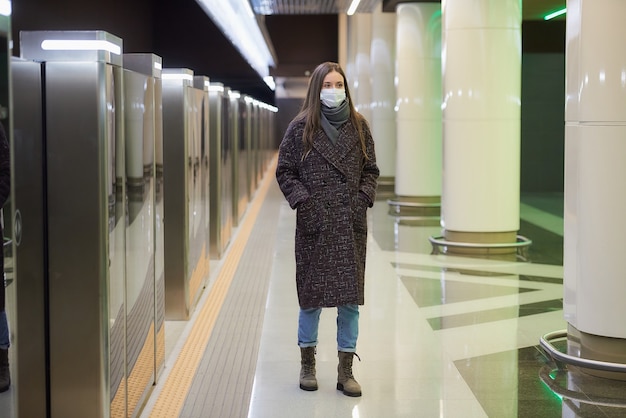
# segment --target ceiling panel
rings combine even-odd
[[[314,14],[334,14],[347,12],[352,0],[250,0],[252,6],[256,14],[265,15]],[[554,11],[564,8],[566,4],[566,0],[523,0],[523,20],[542,20],[545,15]],[[434,0],[361,0],[356,12],[359,13],[371,13],[377,9],[382,4],[383,10],[392,12],[398,4],[406,2],[426,2],[430,3]],[[566,17],[562,16],[556,19],[563,19]]]
[[[543,17],[548,14],[564,8],[566,7],[566,0],[523,0],[523,20],[543,20]],[[557,20],[565,20],[565,14],[557,18]]]
[[[272,76],[304,76],[307,72],[311,73],[319,63],[326,61],[338,61],[338,16],[334,14],[324,14],[322,15],[277,15],[265,16],[265,24],[278,59],[277,66],[269,70]],[[311,36],[315,32],[315,41],[311,42]]]
[[[346,13],[353,0],[249,0],[255,13],[264,15],[285,14],[331,14]],[[380,5],[382,0],[361,0],[356,11],[358,13],[371,13]]]

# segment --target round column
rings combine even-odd
[[[407,203],[430,206],[434,204],[438,216],[441,191],[442,158],[441,77],[441,5],[437,3],[402,3],[396,7],[396,51],[397,141],[395,191],[400,205]]]
[[[394,180],[396,169],[396,121],[395,107],[396,95],[394,82],[395,70],[395,35],[396,17],[394,13],[382,13],[382,5],[372,15],[372,30],[370,60],[370,65],[372,77],[371,90],[371,118],[370,122],[373,137],[376,143],[376,151],[377,163],[380,169],[379,186],[379,192],[387,192],[393,194]]]
[[[354,86],[354,81],[356,78],[356,70],[355,66],[356,58],[357,29],[356,18],[354,15],[350,16],[346,15],[345,23],[340,19],[339,23],[341,28],[344,24],[347,33],[345,37],[345,58],[346,60],[344,68],[349,83],[349,87],[352,93]],[[341,48],[338,52],[342,53]],[[343,42],[343,39],[339,40]]]
[[[626,34],[623,18],[626,14],[626,3],[612,0],[576,1],[568,0],[567,5],[566,67],[564,250],[564,313],[569,326],[569,334],[580,340],[580,357],[626,364],[626,327],[623,320],[626,316],[626,305],[623,300],[626,290],[626,280],[622,261],[625,249],[623,232],[626,228],[626,197],[622,183],[626,176],[626,52],[623,45]]]
[[[442,225],[445,239],[450,241],[487,244],[516,243],[519,226],[521,51],[521,2],[517,0],[448,0],[442,3],[443,37],[443,165]]]
[[[338,62],[342,67],[348,76],[348,41],[349,31],[348,18],[347,14],[338,14]]]
[[[372,29],[372,19],[370,14],[359,13],[352,16],[354,19],[356,32],[355,47],[355,57],[354,68],[355,72],[349,81],[352,85],[351,92],[355,107],[367,120],[371,122],[371,82],[370,53]]]

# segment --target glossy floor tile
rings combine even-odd
[[[296,339],[298,309],[294,285],[293,242],[294,214],[285,203],[281,208],[274,266],[272,272],[254,384],[248,417],[584,417],[625,416],[626,383],[593,377],[572,368],[560,371],[539,346],[539,340],[545,333],[566,328],[562,310],[562,195],[532,195],[522,206],[521,234],[533,241],[525,262],[434,254],[428,237],[440,235],[438,223],[428,219],[407,222],[390,215],[386,202],[378,201],[370,212],[370,230],[366,279],[366,303],[361,309],[359,341],[357,351],[362,361],[355,361],[354,374],[364,389],[362,398],[348,398],[335,389],[336,376],[335,309],[325,309],[322,315],[317,360],[319,390],[315,393],[298,389],[299,355]],[[610,396],[596,401],[572,381],[580,381],[593,388],[611,387]]]
[[[402,417],[432,418],[513,417],[551,418],[556,417],[626,417],[626,382],[594,377],[579,369],[555,364],[538,345],[544,334],[566,328],[563,311],[562,221],[560,195],[536,196],[522,201],[520,234],[532,240],[525,261],[434,254],[429,238],[441,234],[437,219],[400,219],[390,214],[386,200],[377,201],[370,211],[366,281],[366,304],[360,308],[360,333],[353,373],[363,388],[363,397],[351,398],[336,390],[337,366],[335,308],[322,311],[316,359],[319,390],[310,393],[299,389],[300,354],[296,339],[298,310],[293,250],[295,215],[272,183],[238,266],[210,339],[199,367],[188,371],[195,377],[178,416],[199,418],[224,417],[273,418],[342,417],[361,418]],[[166,374],[172,371],[176,354],[193,324],[193,317],[188,323],[166,324],[167,350]],[[161,397],[169,397],[157,386],[141,417],[157,417],[150,406]],[[199,304],[210,299],[212,289],[208,286]],[[554,342],[564,352],[565,341]],[[221,274],[218,267],[211,275]]]

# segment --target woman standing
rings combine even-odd
[[[309,391],[317,390],[318,386],[315,374],[315,353],[321,309],[327,307],[337,307],[337,344],[339,361],[337,389],[349,396],[361,396],[361,388],[352,375],[352,361],[355,354],[358,334],[359,305],[364,305],[364,281],[367,229],[366,211],[374,203],[379,171],[376,162],[374,144],[367,122],[355,109],[351,100],[344,72],[337,63],[326,62],[319,65],[313,72],[301,111],[290,124],[280,145],[276,175],[278,183],[289,205],[297,211],[295,246],[297,293],[300,307],[298,333],[298,344],[301,350],[300,388]]]

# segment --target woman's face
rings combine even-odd
[[[339,89],[345,89],[343,77],[338,71],[332,71],[326,75],[323,81],[322,89],[328,89],[332,88]]]

